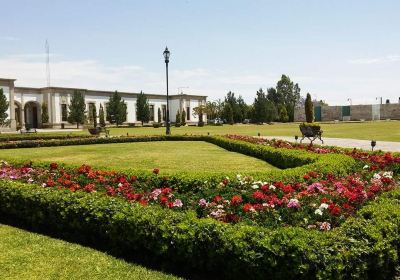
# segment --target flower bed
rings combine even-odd
[[[398,183],[399,158],[389,153],[371,153],[341,149],[297,146],[289,143],[228,135],[229,139],[219,137],[201,138],[225,148],[272,161],[280,161],[281,166],[294,168],[262,175],[262,179],[246,175],[206,178],[199,176],[187,179],[187,175],[175,176],[162,176],[156,168],[149,174],[94,169],[87,165],[77,167],[43,163],[36,164],[2,163],[0,169],[0,218],[16,222],[25,226],[100,247],[125,256],[139,255],[147,261],[191,276],[193,272],[207,278],[293,279],[298,278],[359,278],[390,277],[394,274],[399,252],[400,191],[396,187]]]

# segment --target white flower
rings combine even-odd
[[[381,175],[380,175],[377,173],[376,172],[373,176],[374,179],[381,179]]]
[[[390,178],[390,180],[393,176],[393,172],[389,171],[387,171],[383,173],[382,177]]]
[[[271,190],[276,190],[276,187],[274,185],[270,185],[269,188]]]
[[[366,165],[362,168],[364,169],[368,169],[369,167],[370,166]]]
[[[217,208],[220,209],[224,208],[224,206],[222,205],[217,205]]]
[[[322,210],[318,209],[316,209],[314,213],[317,215],[318,215],[322,216],[323,214]]]
[[[326,209],[328,209],[329,205],[325,203],[322,203],[319,207],[320,210],[322,211]]]
[[[118,187],[122,187],[123,185],[124,184],[120,183],[119,182]]]
[[[254,184],[254,185],[251,186],[252,189],[258,189],[259,187],[259,186]]]

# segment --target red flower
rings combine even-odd
[[[253,211],[254,209],[253,205],[249,203],[246,203],[243,207],[243,211],[246,212]]]
[[[226,177],[222,182],[225,186],[229,183],[229,181]]]
[[[117,181],[119,183],[123,184],[127,183],[127,181],[125,177],[123,176],[122,176],[118,178]]]
[[[165,205],[169,204],[168,203],[168,198],[164,196],[163,195],[160,199],[160,203],[164,204]]]
[[[257,200],[264,200],[265,196],[261,191],[255,191],[252,195],[253,198]]]
[[[48,179],[46,182],[46,186],[50,187],[54,187],[55,186],[55,182],[51,179]]]
[[[234,195],[231,199],[231,201],[232,205],[236,205],[242,203],[243,201],[242,197],[239,195]]]
[[[170,188],[162,188],[162,193],[164,194],[168,194],[172,192],[172,189]]]
[[[53,163],[50,164],[50,169],[52,170],[56,170],[58,168],[58,164],[53,162]]]
[[[216,195],[213,199],[213,201],[217,203],[221,201],[222,199],[222,197],[218,195]]]
[[[158,169],[160,168],[154,168],[153,171],[154,174],[158,175],[160,170]]]
[[[136,182],[138,178],[136,177],[138,176],[131,176],[130,181],[132,182]]]
[[[303,177],[304,180],[309,180],[311,177],[307,174],[306,173]]]
[[[83,189],[84,191],[89,192],[93,192],[95,188],[95,185],[93,184],[87,184]]]
[[[334,204],[330,204],[328,208],[329,211],[331,215],[336,216],[340,215],[341,211],[340,207],[338,205]]]

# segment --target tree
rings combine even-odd
[[[69,105],[69,109],[68,122],[72,123],[76,123],[77,127],[78,128],[79,128],[79,124],[83,124],[85,120],[85,111],[86,107],[85,102],[85,98],[83,92],[76,90],[75,90],[71,98],[71,102]]]
[[[99,115],[99,119],[100,127],[104,127],[106,126],[104,113],[104,109],[102,104],[100,102]]]
[[[251,121],[258,123],[270,122],[277,118],[277,113],[275,105],[269,100],[268,100],[267,96],[264,91],[260,88],[261,89],[257,91],[255,100],[253,106],[253,116],[252,114],[253,120]]]
[[[186,113],[184,109],[182,109],[180,121],[181,125],[184,126],[186,125]]]
[[[181,124],[181,112],[180,114],[179,109],[176,114],[175,126],[179,127]]]
[[[2,88],[0,88],[0,125],[4,125],[7,121],[6,120],[8,116],[7,112],[8,110],[9,104],[7,101],[6,96],[5,96]]]
[[[203,125],[204,127],[204,123],[203,116],[206,110],[206,106],[204,105],[200,105],[200,106],[193,108],[193,115],[196,116],[196,114],[199,118],[198,122],[198,126],[202,127]]]
[[[207,118],[210,120],[214,119],[220,116],[219,114],[219,110],[217,102],[215,102],[207,101],[206,105],[205,106],[205,111],[207,115]]]
[[[283,100],[282,104],[285,106],[289,121],[293,121],[294,119],[294,110],[295,106],[300,98],[300,88],[298,84],[294,84],[287,75],[282,75],[280,80],[278,82],[276,88],[277,94],[283,98]]]
[[[226,96],[225,98],[224,105],[227,104],[229,104],[232,110],[233,117],[233,121],[237,123],[243,121],[243,114],[240,107],[238,100],[233,92],[229,91]],[[224,109],[223,116],[225,119],[229,119],[230,111],[227,111],[225,110],[229,107],[224,106]],[[239,99],[241,99],[241,96],[239,96]]]
[[[97,110],[95,104],[92,108],[92,113],[93,123],[93,127],[96,128],[97,126]]]
[[[162,119],[161,110],[162,109],[158,108],[158,122],[161,123],[162,123]]]
[[[43,102],[42,105],[42,113],[41,115],[42,123],[47,123],[49,122],[49,118],[48,107],[47,102]]]
[[[144,122],[149,122],[150,118],[150,109],[147,98],[142,91],[141,91],[137,99],[137,119],[142,122],[142,127]]]
[[[311,97],[311,96],[308,92],[307,95],[305,103],[305,108],[306,122],[308,123],[312,123],[314,119],[314,112],[313,103]]]
[[[286,108],[284,105],[280,105],[279,110],[279,118],[281,122],[288,122],[289,118]]]
[[[228,103],[226,103],[224,110],[224,111],[226,115],[227,122],[230,124],[234,124],[234,119],[232,106]]]
[[[110,97],[107,110],[107,119],[108,117],[110,123],[112,124],[116,123],[117,127],[126,121],[127,111],[127,106],[125,102],[117,91],[115,91]]]

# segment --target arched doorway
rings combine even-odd
[[[29,101],[31,102],[26,103],[24,107],[25,122],[25,126],[28,128],[38,128],[39,126],[40,111],[40,107],[38,103],[33,101]]]

